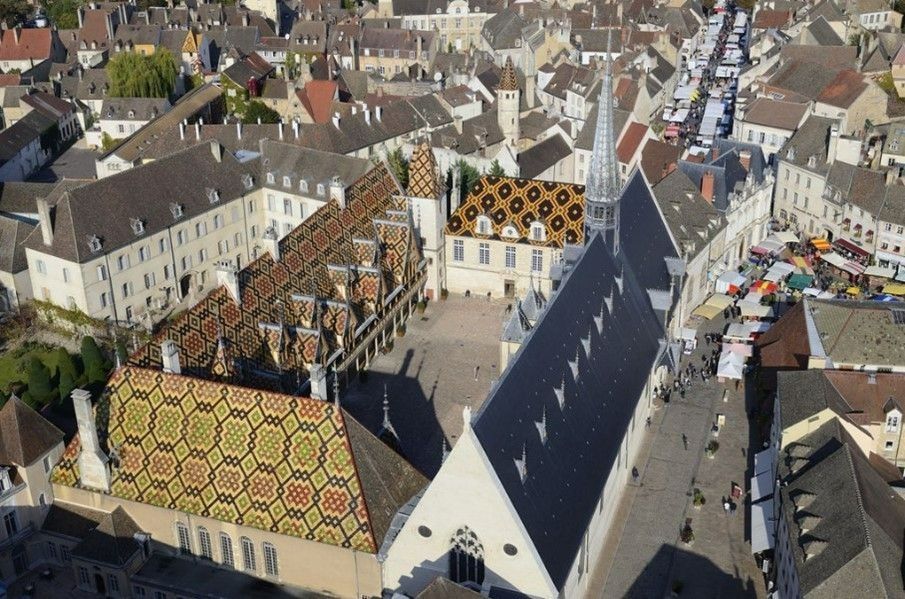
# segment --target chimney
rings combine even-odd
[[[38,198],[36,201],[43,242],[45,246],[52,246],[54,237],[53,226],[51,216],[51,208],[47,201],[43,198]]]
[[[216,141],[210,141],[210,148],[213,156],[218,163],[222,161],[223,155],[223,147]]]
[[[17,45],[18,45],[20,40],[20,28],[21,27],[17,26],[12,29],[14,37],[15,43]]]
[[[339,204],[340,208],[345,209],[346,207],[345,186],[338,176],[334,176],[331,181],[329,189],[330,193],[330,198],[334,200]]]
[[[454,125],[457,132],[460,136],[463,132],[463,119],[462,117],[458,115],[454,117]]]
[[[84,26],[84,7],[80,7],[78,8],[77,9],[77,14],[79,29],[82,29]]]
[[[885,182],[886,186],[891,186],[896,179],[898,175],[898,168],[891,168],[886,171],[885,176]]]
[[[281,118],[278,123],[278,132],[279,140],[282,141],[283,139],[283,122]]]
[[[185,139],[185,122],[183,121],[179,123],[180,139],[180,140],[184,141]]]
[[[225,286],[237,304],[241,304],[241,299],[238,275],[238,270],[231,261],[227,260],[217,261],[216,268],[217,286]]]
[[[830,129],[827,152],[827,163],[832,164],[835,160],[837,151],[839,136],[839,129],[838,124],[833,124]]]
[[[292,122],[292,127],[294,136],[296,140],[299,138],[299,125],[298,121],[294,120]]]
[[[318,363],[314,363],[309,369],[310,392],[310,396],[314,399],[325,401],[329,400],[327,380],[327,368]]]
[[[416,51],[415,60],[420,62],[423,48],[423,38],[419,33],[416,37]]]
[[[237,121],[236,124],[236,130],[237,140],[241,140],[242,138],[242,125],[241,121]]]
[[[337,111],[333,115],[332,120],[334,127],[339,128],[340,124],[340,115]]]
[[[262,239],[264,247],[271,255],[275,262],[280,262],[280,252],[278,236],[274,227],[267,227],[264,232]]]
[[[701,186],[701,194],[708,202],[712,204],[714,199],[715,177],[714,173],[711,171],[707,171],[702,175]]]
[[[378,104],[375,108],[375,116],[377,121],[380,122],[382,118],[382,107]],[[382,90],[382,88],[379,89]]]
[[[71,395],[73,401],[81,447],[78,459],[79,481],[82,486],[105,492],[110,492],[111,479],[108,456],[101,450],[94,412],[91,401],[91,393],[83,389],[74,389]]]
[[[371,122],[371,113],[370,109],[366,106],[363,109],[364,117],[366,124],[370,126]]]
[[[711,160],[716,160],[719,156],[719,151],[718,149],[715,145],[711,150]]]
[[[196,121],[195,125],[196,141],[200,141],[200,123]]]
[[[748,150],[743,150],[739,152],[739,160],[742,166],[746,171],[746,172],[750,171],[751,152]]]
[[[163,372],[177,374],[181,374],[180,354],[177,346],[174,341],[167,339],[161,343],[161,359]]]

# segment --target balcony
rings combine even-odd
[[[0,540],[0,552],[4,551],[18,544],[31,536],[35,531],[34,525],[30,522],[25,526],[20,528],[17,533],[10,537]]]

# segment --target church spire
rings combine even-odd
[[[621,187],[618,173],[615,146],[613,86],[611,44],[612,29],[608,29],[605,69],[598,102],[598,112],[592,154],[585,193],[585,239],[587,243],[595,232],[601,232],[615,254],[619,250],[619,200]]]

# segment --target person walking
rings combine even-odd
[[[647,429],[650,429],[651,425],[651,418],[647,416],[645,425]]]
[[[632,474],[633,482],[637,484],[639,479],[639,473],[638,468],[633,466],[631,473]]]
[[[687,436],[683,433],[682,434],[682,440],[684,448],[686,451],[688,448],[688,440]]]

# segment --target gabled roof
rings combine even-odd
[[[853,70],[844,70],[839,72],[835,78],[823,89],[816,99],[817,101],[841,108],[849,108],[852,104],[868,86],[862,74]]]
[[[0,409],[0,464],[12,464],[25,467],[32,464],[63,440],[63,433],[17,397],[13,395]]]
[[[673,237],[682,249],[684,254],[690,259],[698,254],[726,225],[726,221],[719,211],[699,193],[700,185],[696,184],[681,170],[676,169],[653,187],[654,194],[664,219],[672,233]]]
[[[416,147],[409,162],[408,169],[408,195],[413,197],[434,199],[440,197],[441,187],[438,175],[438,166],[433,152],[428,143],[424,142]]]
[[[331,402],[278,394],[127,366],[115,373],[106,386],[109,400],[108,446],[115,449],[119,466],[114,465],[110,493],[115,497],[375,554],[397,509],[425,486],[428,480]],[[78,437],[69,446],[51,479],[58,484],[78,486]],[[124,531],[112,513],[115,531]],[[104,522],[97,530],[113,537],[119,536],[103,530]],[[90,535],[81,546],[91,546]]]
[[[755,344],[760,351],[761,363],[765,368],[786,369],[806,369],[811,351],[808,337],[804,311],[804,302],[798,302],[789,310],[765,333],[758,338]]]
[[[77,544],[72,550],[72,556],[78,558],[116,567],[124,567],[141,548],[138,541],[133,536],[142,530],[121,506],[117,506],[112,512],[104,515],[96,527],[87,533],[81,543]]]
[[[568,144],[561,134],[557,133],[538,143],[530,148],[519,153],[517,159],[520,171],[520,176],[524,178],[535,178],[565,158],[571,155],[572,151]]]
[[[648,129],[646,125],[636,122],[631,122],[619,141],[616,148],[616,152],[619,162],[625,164],[629,163],[637,151],[643,140]]]
[[[792,131],[798,127],[808,110],[808,105],[804,103],[798,103],[786,102],[763,97],[758,97],[744,109],[743,120],[746,122]]]
[[[32,28],[14,30],[10,29],[3,31],[0,40],[0,61],[39,60],[45,60],[51,57],[54,31],[49,28]]]
[[[625,262],[613,256],[600,235],[595,234],[553,297],[539,321],[476,416],[472,427],[497,477],[529,535],[553,583],[562,590],[597,505],[609,471],[620,450],[621,441],[659,352],[660,322],[650,306],[643,286],[635,277],[632,257],[626,253]],[[646,236],[658,236],[655,222],[649,230]],[[612,309],[603,299],[612,297]]]
[[[20,220],[0,214],[0,272],[16,274],[28,268],[25,249],[22,243],[35,227]]]

